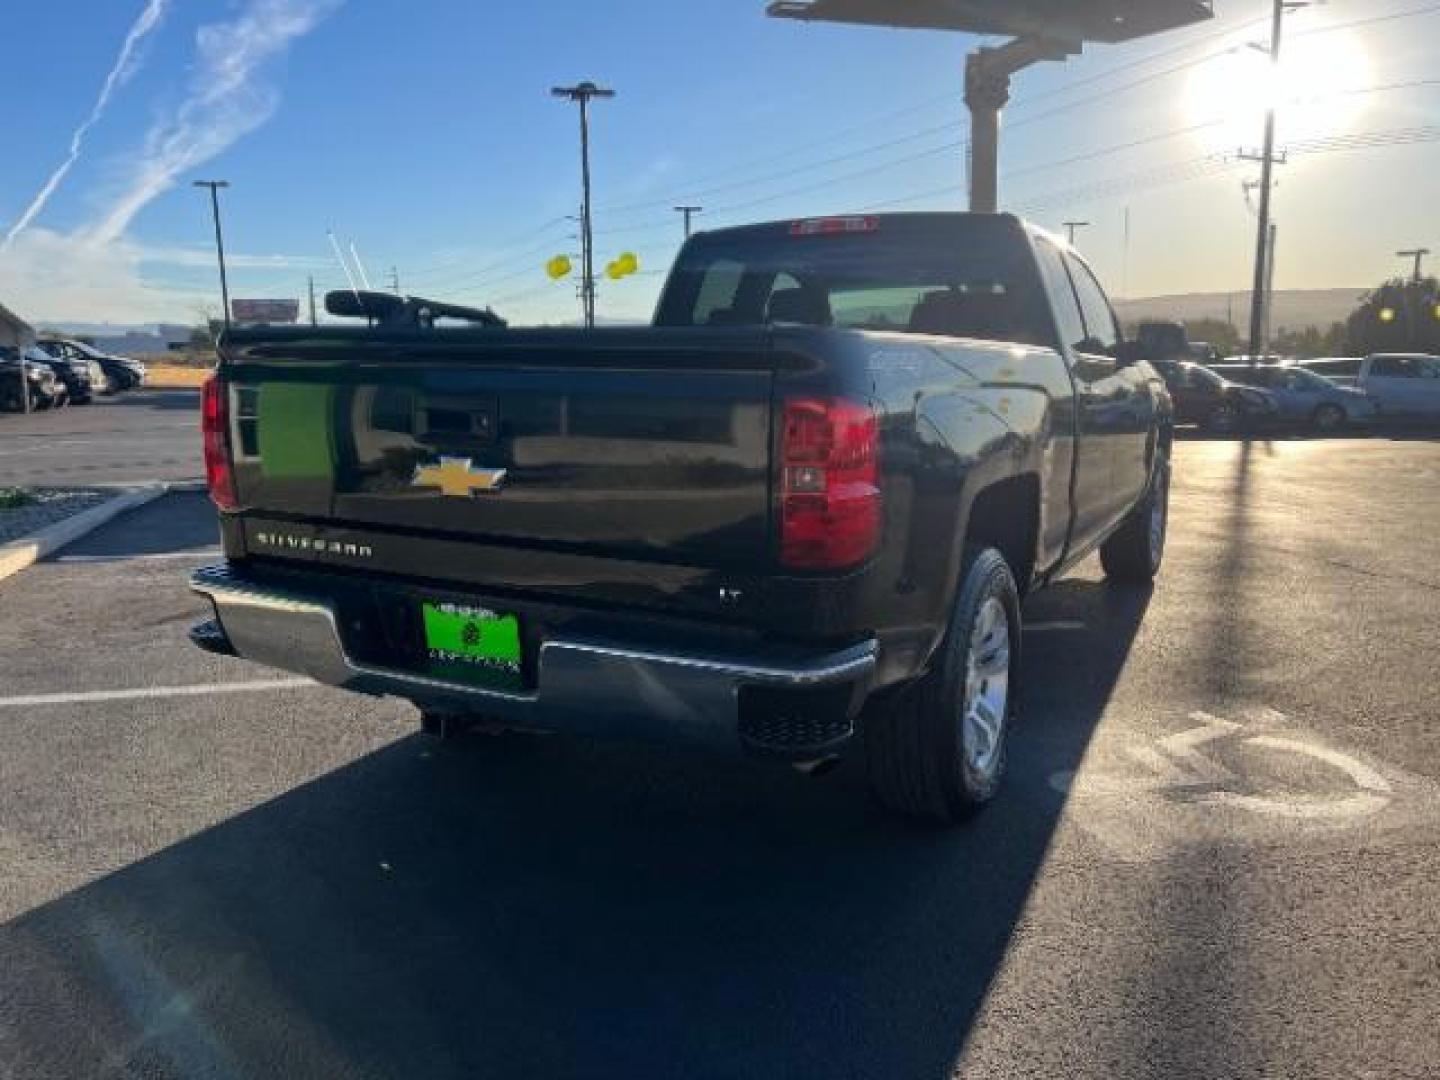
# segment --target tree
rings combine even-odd
[[[1418,281],[1399,278],[1390,279],[1365,296],[1347,319],[1346,327],[1349,346],[1354,352],[1362,354],[1391,351],[1440,352],[1440,282],[1433,276]]]
[[[1229,321],[1216,318],[1199,318],[1186,321],[1186,332],[1188,340],[1206,342],[1215,346],[1223,356],[1234,355],[1241,351],[1238,331]]]

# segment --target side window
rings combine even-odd
[[[1409,358],[1399,357],[1377,357],[1372,362],[1371,374],[1375,376],[1409,378],[1419,377],[1419,372],[1413,360]]]
[[[699,326],[727,324],[733,315],[736,296],[743,277],[744,267],[739,261],[717,260],[706,268],[696,299],[691,325]]]
[[[1067,255],[1065,261],[1073,280],[1085,324],[1087,337],[1083,351],[1114,356],[1119,338],[1115,317],[1107,299],[1087,266]]]
[[[1078,350],[1082,348],[1086,334],[1079,306],[1069,277],[1065,270],[1060,251],[1043,238],[1036,238],[1035,245],[1040,272],[1052,300],[1060,341],[1068,347]]]

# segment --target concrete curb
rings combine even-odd
[[[129,488],[108,501],[58,522],[30,535],[0,546],[0,582],[44,557],[84,536],[121,515],[155,500],[180,486],[164,483]]]

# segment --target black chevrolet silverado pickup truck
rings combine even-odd
[[[231,330],[202,400],[209,491],[219,508],[226,562],[194,573],[192,587],[213,601],[216,617],[191,631],[196,644],[365,693],[401,696],[419,705],[424,728],[439,735],[478,722],[505,728],[650,738],[812,765],[861,746],[878,797],[896,811],[951,821],[992,799],[1001,779],[1020,675],[1022,597],[1098,549],[1111,579],[1144,583],[1158,570],[1165,537],[1172,422],[1165,386],[1122,333],[1094,274],[1069,246],[1009,215],[926,213],[804,219],[699,233],[682,247],[650,327],[580,331],[377,326]]]

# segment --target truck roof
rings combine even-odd
[[[998,227],[1043,231],[1011,213],[978,213],[966,211],[907,211],[903,212],[864,212],[792,217],[721,228],[696,230],[692,239],[787,233],[801,223],[815,223],[818,232],[820,223],[855,223],[849,228],[837,228],[836,231],[862,231],[881,230],[888,224],[931,226],[939,224],[986,223],[979,227],[997,227],[989,223],[1004,223]]]

